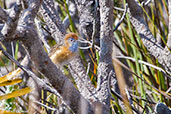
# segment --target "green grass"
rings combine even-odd
[[[128,66],[127,66],[132,73],[132,75],[134,82],[133,86],[128,89],[132,97],[133,103],[132,105],[140,111],[146,110],[144,112],[148,109],[150,113],[153,113],[153,109],[155,104],[159,102],[162,102],[168,106],[170,105],[171,101],[167,96],[171,96],[171,94],[165,92],[169,89],[170,80],[164,76],[166,75],[160,71],[146,65],[140,64],[138,60],[144,61],[148,63],[158,67],[162,67],[155,58],[151,56],[143,44],[140,37],[132,26],[128,14],[127,14],[123,22],[120,26],[120,30],[116,30],[114,33],[115,38],[119,42],[119,46],[124,55],[134,58],[136,61],[134,62],[130,60],[126,59],[124,60],[127,62]],[[144,8],[143,9],[149,27],[151,31],[155,38],[157,38],[157,33],[162,39],[163,45],[165,45],[167,41],[168,37],[168,27],[163,17],[164,13],[165,9],[168,15],[168,5],[166,4],[166,0],[162,0],[162,3],[159,2],[159,0],[155,0],[155,4],[150,6],[150,10],[152,15],[148,15],[148,14]],[[99,63],[99,51],[93,50],[89,51],[92,63],[88,74],[91,79],[92,83],[96,86],[97,82],[97,66]],[[57,0],[55,1],[58,2],[62,12],[60,15],[61,19],[63,20],[67,14],[69,16],[70,26],[66,31],[73,32],[78,32],[74,25],[74,23],[69,13],[68,5],[65,0],[61,1]],[[119,99],[112,93],[113,98],[110,103],[111,103],[111,114],[117,113],[118,114],[125,114],[125,110],[121,107],[119,103]],[[56,96],[48,92],[46,93],[48,97],[47,101],[54,104],[53,105],[57,106],[59,105],[57,101],[58,99]],[[2,56],[0,60],[0,66],[8,66],[10,62],[6,57]],[[84,52],[80,49],[80,57],[81,57],[86,70],[88,65]],[[17,41],[15,51],[15,59],[17,59],[18,52],[19,48],[19,45]],[[118,16],[118,14],[122,14],[124,12],[113,10],[115,20]],[[117,7],[122,7],[123,3],[116,0],[113,1],[117,2]],[[5,102],[7,103],[16,102],[16,101],[12,99]],[[54,40],[50,40],[49,43],[50,45],[54,45]],[[21,106],[13,104],[15,105],[11,107],[12,109]],[[45,98],[43,90],[42,92],[42,99]],[[164,10],[161,8],[164,4]],[[65,71],[68,75],[70,74],[66,71]],[[160,16],[156,16],[156,12],[158,15]],[[0,1],[0,6],[2,3]],[[26,102],[26,107],[28,105]],[[44,108],[45,112],[46,114],[46,110]]]

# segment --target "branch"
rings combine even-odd
[[[163,69],[159,67],[149,63],[141,60],[137,60],[138,63],[143,64],[150,67],[160,71],[161,73],[162,71],[165,75],[166,73]],[[131,57],[125,56],[113,56],[114,58],[123,59],[132,60],[130,61],[136,62],[136,59]],[[171,77],[170,77],[166,75],[165,76],[171,79]]]
[[[49,79],[49,81],[52,85],[60,94],[63,98],[63,99],[70,108],[76,113],[81,113],[80,104],[83,102],[87,104],[87,110],[91,112],[92,112],[91,107],[90,107],[88,102],[84,99],[76,89],[73,84],[69,81],[67,77],[64,76],[60,70],[56,68],[56,67],[52,62],[45,51],[44,50],[42,44],[39,39],[38,35],[35,28],[33,28],[30,24],[30,29],[27,29],[27,30],[29,34],[27,34],[25,35],[26,39],[23,43],[27,50],[29,54],[37,69]],[[28,14],[27,16],[29,16]],[[29,26],[28,24],[27,26]]]
[[[56,68],[56,67],[51,61],[47,54],[44,50],[40,41],[38,38],[38,34],[34,33],[35,34],[31,34],[30,33],[32,33],[37,30],[34,29],[36,28],[32,28],[29,32],[29,35],[31,37],[27,37],[28,40],[23,42],[23,43],[31,57],[32,61],[34,61],[34,65],[35,64],[37,69],[49,79],[49,81],[52,85],[60,94],[63,98],[63,99],[72,110],[76,113],[81,113],[80,107],[82,101],[86,103],[87,105],[89,104],[80,94],[76,89],[73,84],[69,81],[67,77],[64,76],[60,70]],[[88,108],[87,110],[91,112],[90,106],[86,107]]]
[[[152,1],[150,0],[145,0],[147,1],[142,1],[141,4],[143,6],[149,5],[148,4]]]
[[[85,50],[88,49],[92,48],[93,46],[93,42],[87,40],[82,38],[80,38],[79,42],[87,44],[89,44],[89,46],[81,47],[79,47],[79,48],[84,50],[85,48]],[[96,45],[94,45],[94,48],[98,51],[100,51],[100,47]]]
[[[98,4],[96,0],[83,0],[85,1],[79,0],[75,0],[75,4],[76,3],[80,19],[79,17],[79,32],[82,37],[82,38],[90,40],[92,39],[93,29],[93,23],[95,19],[96,23],[96,26],[95,24],[96,31],[99,31],[95,34],[95,38],[99,38],[100,34],[100,21],[98,17],[100,16],[99,13],[98,9],[97,11],[98,5]]]
[[[0,19],[2,22],[6,22],[8,18],[8,15],[6,11],[0,7]]]
[[[103,110],[102,110],[104,114],[109,114],[110,110],[110,95],[108,85],[109,87],[108,80],[108,79],[110,75],[114,75],[114,70],[112,62],[112,51],[113,29],[113,20],[114,22],[113,13],[113,0],[101,0],[99,1],[100,5],[100,20],[102,24],[101,23],[100,34],[100,59],[98,67],[98,74],[97,91],[98,92],[97,96],[99,99],[104,105]],[[108,107],[109,108],[104,108],[106,107]]]
[[[63,99],[70,108],[76,113],[81,113],[81,107],[80,107],[82,104],[83,103],[87,105],[87,109],[86,107],[88,113],[93,113],[93,112],[88,101],[83,98],[80,94],[76,89],[73,84],[69,81],[67,77],[65,77],[62,73],[52,62],[43,48],[42,43],[39,39],[39,38],[34,21],[36,15],[38,11],[40,4],[41,6],[41,1],[39,0],[30,0],[28,3],[28,8],[25,10],[24,11],[21,17],[19,22],[19,26],[17,30],[18,33],[22,33],[16,38],[22,39],[21,40],[24,46],[31,58],[38,71],[39,71],[45,76],[49,79],[49,81],[55,89],[59,92]]]
[[[10,8],[9,14],[5,13],[0,7],[2,15],[0,16],[5,15],[4,19],[5,21],[5,23],[2,29],[0,35],[1,33],[0,40],[0,41],[5,40],[3,39],[7,40],[11,39],[10,40],[12,39],[10,38],[14,36],[14,32],[15,32],[17,27],[19,18],[21,12],[22,6],[21,8],[21,4],[20,2],[16,2],[18,3],[13,7],[12,8],[11,10]]]
[[[144,19],[143,14],[142,8],[138,5],[139,4],[134,1],[136,0],[127,0],[129,9],[130,9],[130,14],[129,12],[130,18],[130,20],[135,29],[140,36],[143,43],[146,48],[147,48],[151,55],[153,55],[157,60],[158,58],[159,63],[164,67],[167,72],[167,73],[171,75],[171,54],[167,47],[166,49],[165,47],[165,49],[159,45],[149,29],[148,25],[147,24]]]
[[[42,26],[40,20],[36,19],[35,22],[38,29],[38,33],[40,38],[42,41],[44,45],[45,46],[48,53],[50,52],[50,46],[48,44],[47,37],[46,39],[45,31],[43,31]]]
[[[80,57],[75,58],[73,61],[70,62],[71,66],[69,68],[73,78],[74,78],[75,82],[76,82],[77,86],[78,87],[81,94],[87,99],[91,101],[97,101],[97,98],[95,96],[96,91],[90,80],[90,79],[85,70]]]
[[[64,36],[66,33],[66,32],[58,14],[57,10],[55,9],[53,0],[43,0],[43,1],[42,5],[40,9],[40,13],[46,23],[49,28],[50,31],[49,31],[52,35],[52,36],[55,40],[58,45],[62,45],[63,44],[63,40]]]
[[[78,88],[78,89],[83,96],[87,99],[95,99],[93,94],[93,96],[92,97],[92,93],[94,93],[95,89],[93,85],[91,83],[88,75],[86,75],[86,72],[83,64],[82,63],[80,58],[78,57],[79,58],[75,58],[71,63],[70,71],[75,81]],[[41,10],[45,11],[43,12],[45,13],[41,12],[44,19],[50,29],[50,34],[51,32],[52,36],[56,36],[57,37],[59,41],[61,40],[61,42],[58,42],[56,43],[63,44],[63,37],[66,33],[66,32],[63,25],[56,22],[61,22],[59,16],[57,16],[53,15],[54,10],[55,11],[52,0],[44,0],[43,2],[42,8]],[[50,11],[53,10],[53,12],[47,12]],[[48,3],[49,7],[46,6]],[[63,35],[58,35],[61,34]]]
[[[124,19],[126,15],[128,7],[128,5],[126,3],[125,6],[124,12],[120,20],[114,29],[113,32],[115,32],[118,28]]]
[[[57,91],[57,90],[52,87],[48,84],[48,81],[40,79],[41,78],[37,78],[39,77],[37,76],[31,71],[27,68],[25,67],[29,64],[28,57],[28,56],[25,57],[21,63],[21,64],[17,61],[9,54],[3,49],[1,45],[0,44],[0,49],[4,55],[17,65],[20,69],[26,73],[27,73],[27,75],[33,79],[35,81],[39,88],[43,88],[43,89],[48,91],[54,94],[62,99],[62,97]],[[67,106],[67,105],[65,102],[64,104]]]
[[[169,0],[168,0],[168,4],[169,14],[169,31],[167,45],[168,47],[171,51],[171,1]]]

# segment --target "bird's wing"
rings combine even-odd
[[[49,55],[50,58],[56,51],[57,50],[59,50],[61,46],[57,44],[55,44],[51,49],[48,55]]]

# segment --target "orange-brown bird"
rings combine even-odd
[[[58,66],[63,66],[65,64],[69,63],[78,53],[78,36],[74,33],[69,33],[68,35],[67,33],[64,39],[64,45],[59,47],[60,46],[56,45],[54,46],[49,54],[49,56],[53,63],[54,63]]]

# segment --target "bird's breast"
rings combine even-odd
[[[69,62],[77,55],[77,52],[72,52],[67,48],[63,47],[65,48],[61,48],[61,49],[55,51],[55,53],[50,56],[50,60],[51,59],[53,63],[58,64],[56,65],[61,66],[68,63]]]

